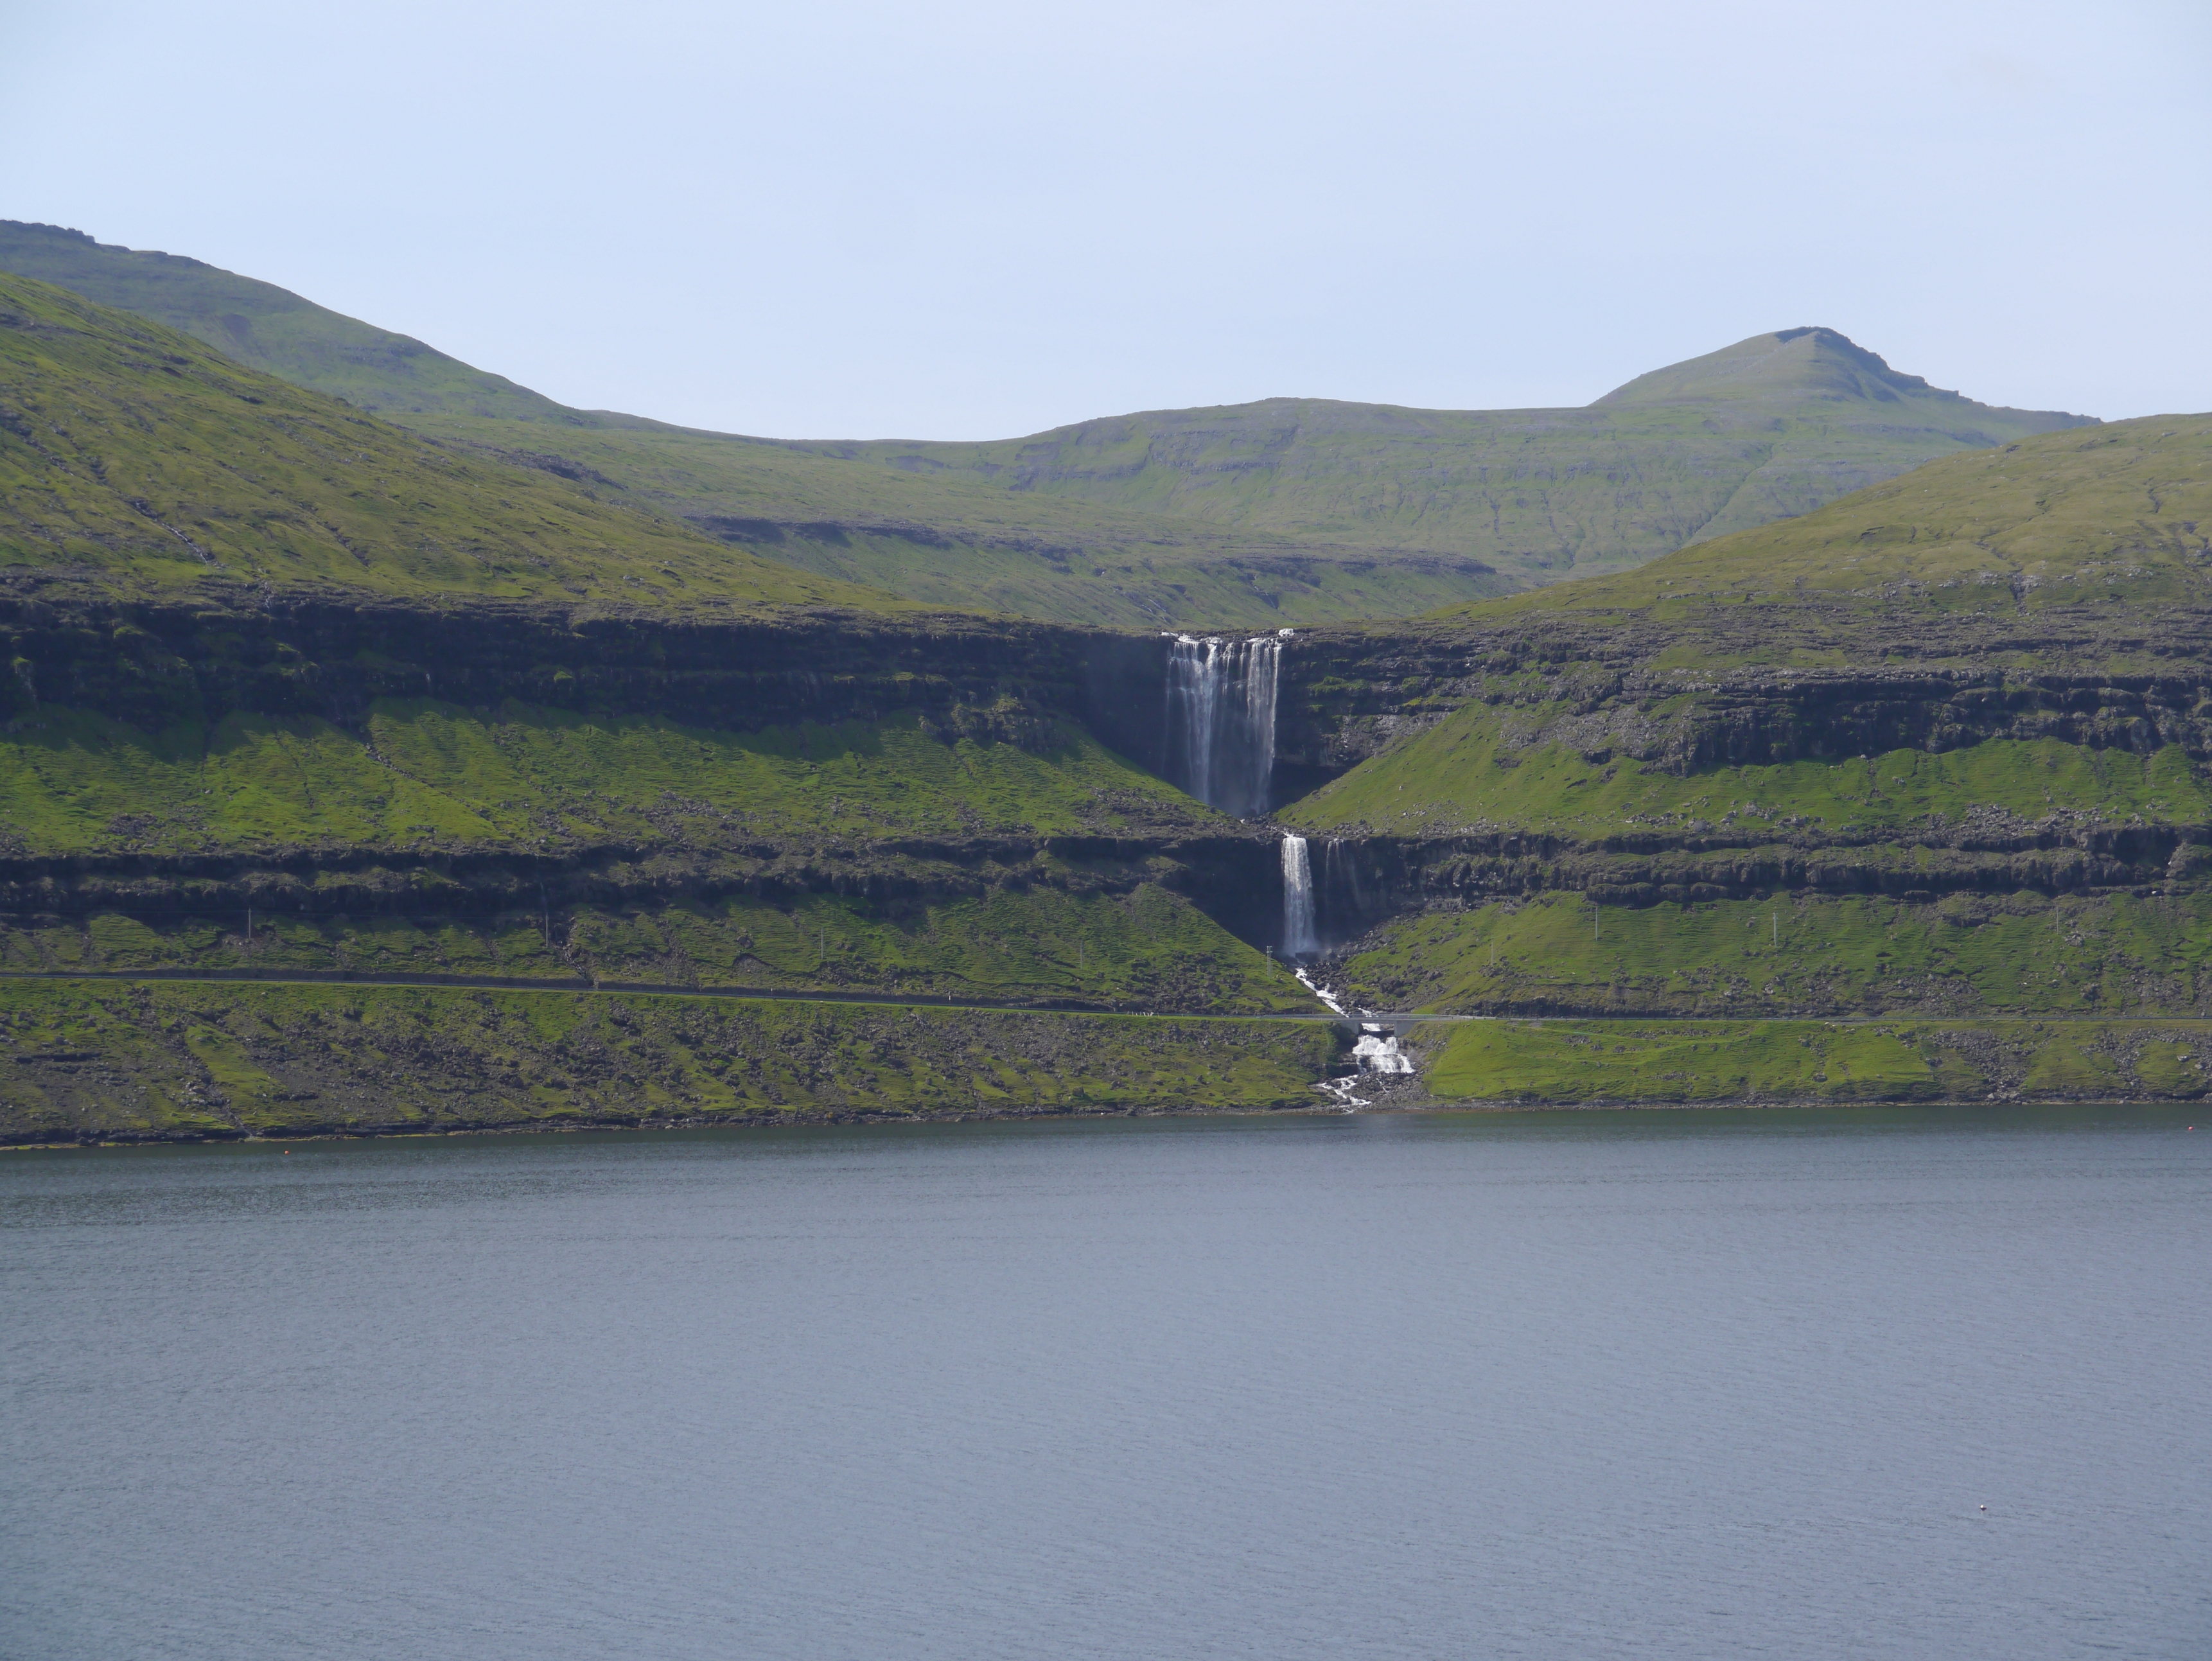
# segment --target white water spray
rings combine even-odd
[[[1359,1071],[1348,1076],[1318,1080],[1315,1087],[1330,1095],[1341,1110],[1348,1114],[1374,1104],[1357,1093],[1364,1080],[1374,1075],[1410,1075],[1415,1072],[1413,1059],[1401,1049],[1398,1038],[1393,1028],[1376,1023],[1362,1023],[1351,1056]]]
[[[1318,950],[1314,892],[1307,840],[1300,836],[1286,835],[1280,844],[1280,861],[1283,886],[1283,951],[1286,958],[1294,958],[1313,956]]]
[[[1413,1060],[1401,1050],[1394,1030],[1374,1023],[1363,1023],[1359,1037],[1353,1047],[1352,1056],[1364,1071],[1381,1074],[1411,1074],[1414,1070]]]
[[[1241,818],[1264,813],[1269,805],[1281,636],[1241,639],[1182,635],[1171,637],[1166,672],[1170,773],[1179,775],[1190,794],[1220,810]]]
[[[1340,1018],[1347,1013],[1341,1001],[1331,989],[1316,984],[1305,968],[1295,968],[1293,972],[1300,983],[1317,999]]]

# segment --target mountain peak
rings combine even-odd
[[[1592,408],[1620,408],[1677,403],[1840,401],[1890,404],[1909,399],[1939,399],[1970,405],[1960,393],[1930,386],[1924,378],[1894,371],[1883,358],[1830,327],[1807,326],[1755,335],[1717,351],[1648,372],[1595,401]]]

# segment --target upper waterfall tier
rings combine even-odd
[[[1171,641],[1167,669],[1168,772],[1190,793],[1215,808],[1241,818],[1264,814],[1269,808],[1275,736],[1275,713],[1281,641],[1276,635],[1238,639],[1179,636]]]

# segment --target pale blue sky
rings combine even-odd
[[[1048,5],[405,0],[348,8],[254,0],[0,0],[0,216],[58,222],[260,276],[566,399],[725,429],[793,436],[1000,436],[1122,411],[1304,394],[1453,408],[1583,403],[1636,374],[1771,327],[1832,325],[1909,370],[1989,401],[2117,416],[2212,407],[2212,9],[2196,0],[1796,5],[1125,3],[1087,10]]]

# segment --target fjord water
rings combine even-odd
[[[1546,1657],[2200,1657],[2212,1638],[2212,1135],[2162,1111],[1668,1114],[1065,1123],[15,1153],[0,1160],[0,1296],[9,1433],[0,1503],[0,1614],[11,1657],[405,1658]]]

